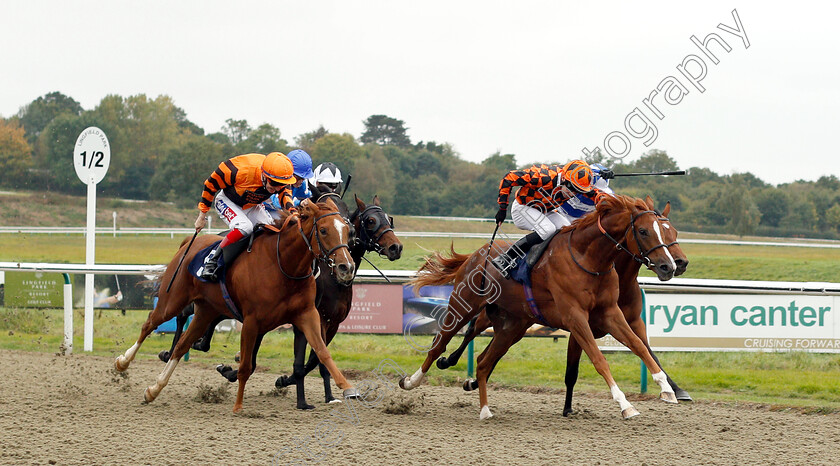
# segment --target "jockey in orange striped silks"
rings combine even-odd
[[[217,271],[219,257],[224,254],[226,246],[252,233],[255,225],[259,223],[268,224],[274,222],[261,203],[275,193],[279,195],[286,210],[295,211],[290,193],[290,187],[299,182],[294,176],[292,163],[286,155],[278,152],[272,152],[267,155],[257,154],[247,154],[234,157],[221,163],[205,182],[201,200],[198,204],[199,214],[195,222],[195,228],[199,231],[205,227],[207,222],[206,216],[212,205],[231,230],[207,258],[200,274],[203,279],[214,281],[218,280]],[[233,257],[225,257],[225,263],[229,264]]]

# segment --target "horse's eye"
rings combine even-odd
[[[327,233],[327,232],[326,228],[322,228],[319,230],[322,235],[326,235]]]
[[[648,234],[649,234],[647,230],[643,228],[641,228],[640,227],[639,232],[642,236],[648,236]]]

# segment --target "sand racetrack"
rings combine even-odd
[[[152,383],[164,364],[144,358],[134,362],[124,377],[112,370],[113,359],[81,355],[69,356],[2,350],[0,356],[9,363],[0,382],[0,427],[3,433],[0,464],[270,464],[276,455],[279,464],[309,463],[338,464],[793,464],[836,464],[840,434],[840,415],[801,414],[794,411],[777,411],[755,405],[734,405],[699,401],[672,406],[654,399],[630,399],[642,415],[624,422],[607,392],[581,395],[576,400],[577,415],[562,418],[562,394],[538,394],[500,390],[489,393],[495,418],[480,422],[477,392],[467,393],[459,387],[422,386],[410,392],[381,387],[368,406],[357,401],[325,406],[319,378],[307,378],[307,396],[315,411],[296,411],[293,391],[286,397],[270,396],[276,374],[258,371],[249,381],[242,414],[231,414],[235,384],[231,385],[231,398],[217,404],[195,401],[201,383],[217,388],[225,381],[209,366],[196,361],[181,363],[155,403],[143,404],[143,389]],[[387,414],[384,408],[412,401],[416,403],[409,414]],[[357,383],[362,375],[350,374]]]

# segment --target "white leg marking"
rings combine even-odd
[[[484,420],[493,417],[493,413],[492,415],[490,408],[489,410],[489,406],[486,405],[481,408],[480,415],[480,420]]]
[[[425,374],[422,369],[418,369],[412,376],[404,381],[404,385],[405,389],[409,390],[417,387],[423,382]]]
[[[172,358],[166,365],[161,373],[156,379],[156,383],[148,388],[147,391],[150,396],[147,397],[147,401],[153,401],[167,384],[172,374],[180,359],[176,359]]]
[[[628,401],[623,393],[618,387],[617,385],[612,385],[610,388],[611,393],[614,400],[619,403],[621,411],[627,410],[625,409],[629,408],[633,408],[632,404]]]
[[[659,372],[651,375],[654,380],[661,388],[660,397],[663,401],[676,404],[678,401],[672,388],[667,381],[667,377],[663,370]]]
[[[662,239],[659,222],[655,220],[653,223],[654,230],[661,245],[665,243]],[[676,271],[676,264],[667,247],[663,248],[673,267]]]
[[[137,341],[135,344],[126,351],[124,355],[121,355],[116,358],[115,366],[118,371],[122,371],[126,370],[135,357],[140,345]]]

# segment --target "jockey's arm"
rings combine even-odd
[[[528,184],[532,184],[535,181],[539,183],[539,176],[533,176],[533,169],[536,167],[531,167],[531,169],[525,170],[515,170],[511,171],[501,180],[500,184],[498,202],[501,210],[505,210],[508,204],[508,200],[511,191],[514,186],[524,186]]]

